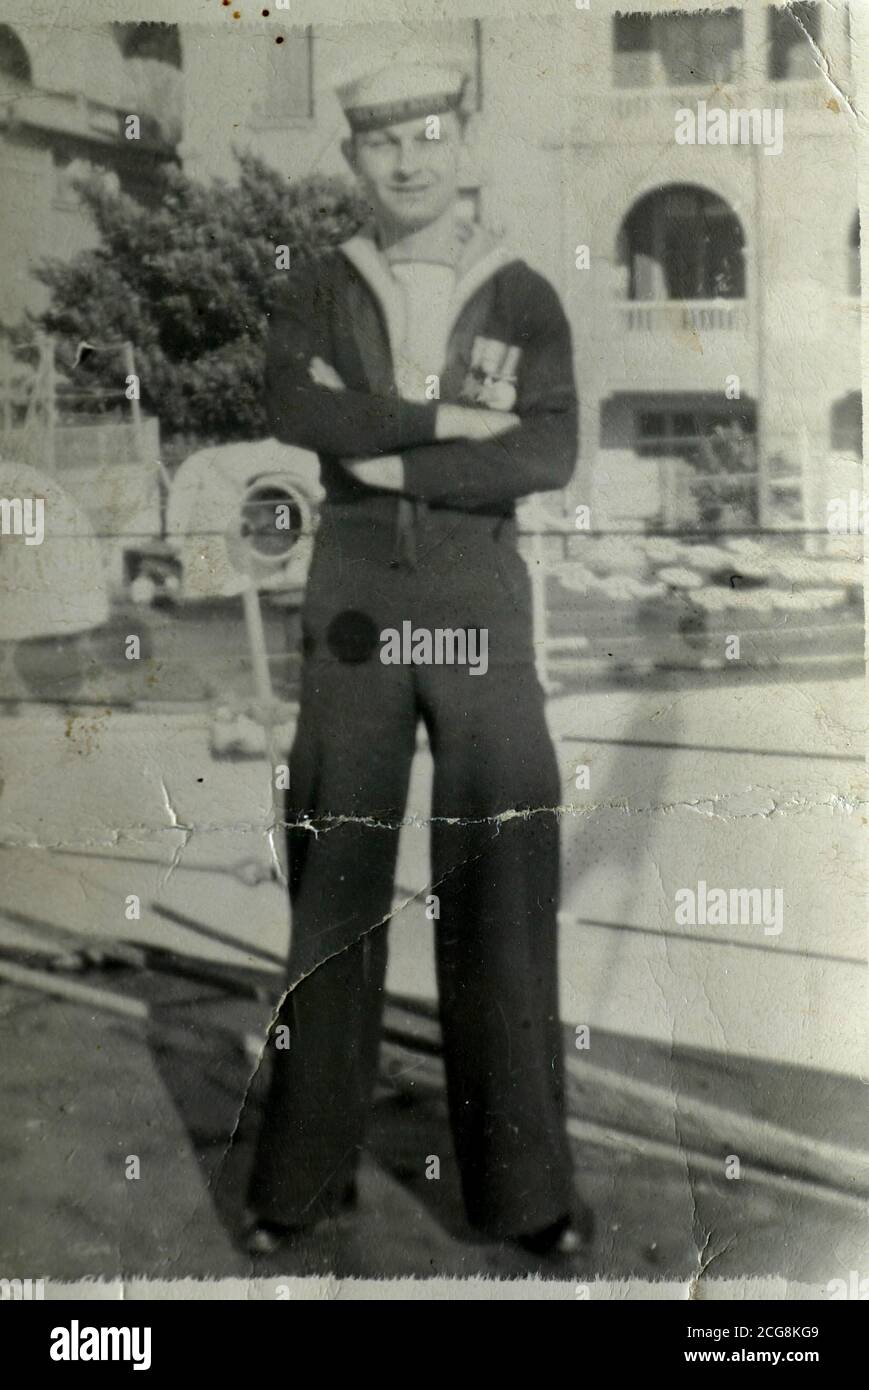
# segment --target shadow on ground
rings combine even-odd
[[[275,978],[227,970],[227,985],[122,968],[93,975],[96,986],[147,999],[152,1013],[148,1025],[9,985],[0,994],[6,1126],[0,1152],[3,1268],[11,1275],[64,1278],[134,1274],[162,1277],[332,1273],[338,1277],[470,1275],[686,1279],[774,1274],[805,1281],[835,1277],[860,1266],[865,1244],[865,1208],[841,1185],[802,1182],[797,1175],[746,1167],[738,1182],[724,1178],[727,1135],[711,1135],[707,1152],[699,1155],[679,1143],[653,1145],[626,1108],[618,1126],[592,1123],[574,1143],[578,1193],[596,1212],[597,1236],[593,1254],[566,1270],[539,1264],[505,1246],[479,1241],[465,1223],[436,1051],[422,1051],[418,1077],[385,1049],[383,1074],[360,1172],[360,1205],[283,1252],[272,1268],[252,1264],[243,1249],[244,1197],[265,1076],[252,1074],[251,1049],[265,1035]],[[677,1052],[612,1033],[598,1040],[597,1061],[620,1075],[653,1077],[664,1068],[682,1109],[705,1097],[856,1150],[863,1095],[857,1080],[698,1051]],[[427,1037],[436,1026],[427,1006],[393,1004],[407,1023],[407,1050],[414,1055],[413,1016]],[[440,1180],[425,1179],[426,1157],[440,1156]]]

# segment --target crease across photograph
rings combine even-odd
[[[53,6],[0,2],[0,903],[0,1301],[58,1297],[217,1298],[420,1297],[424,1298],[867,1298],[865,623],[861,219],[869,15],[861,3],[525,0],[515,7],[222,2]]]

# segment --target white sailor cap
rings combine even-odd
[[[356,75],[338,85],[336,91],[352,131],[365,131],[420,117],[460,109],[469,76],[459,62],[401,61]]]

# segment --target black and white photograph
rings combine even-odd
[[[862,203],[865,199],[869,7],[864,0],[659,0],[425,0],[311,5],[307,0],[0,0],[0,1302],[55,1299],[469,1299],[858,1301],[869,1298],[866,862]],[[51,1348],[56,1361],[89,1357],[78,1323]],[[749,1359],[817,1360],[805,1340]]]

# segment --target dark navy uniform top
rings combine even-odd
[[[473,229],[458,267],[445,362],[431,366],[439,378],[439,400],[421,401],[400,397],[395,382],[397,285],[372,238],[363,234],[290,273],[271,311],[266,374],[267,413],[271,430],[280,441],[313,450],[320,455],[322,480],[328,502],[349,502],[371,497],[376,490],[350,476],[339,459],[399,454],[404,462],[405,495],[434,507],[512,515],[517,497],[563,487],[573,474],[578,446],[578,412],[570,328],[556,292],[544,277],[508,254],[482,229]],[[498,358],[509,367],[519,425],[489,440],[435,442],[436,411],[440,402],[469,403],[474,371],[498,371]],[[338,391],[313,383],[309,366],[316,355],[335,368],[347,389]]]

